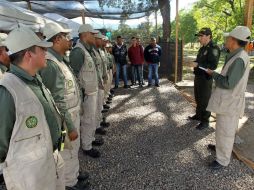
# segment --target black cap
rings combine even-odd
[[[208,36],[208,35],[212,36],[212,32],[210,28],[205,27],[203,28],[196,34],[195,35],[195,36],[199,36],[204,35]]]
[[[117,39],[121,38],[123,37],[119,35],[118,37],[117,35]]]

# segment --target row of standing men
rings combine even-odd
[[[71,29],[66,29],[55,23],[47,23],[43,30],[43,35],[46,39],[42,39],[28,28],[22,27],[13,30],[7,35],[1,34],[0,55],[1,66],[0,79],[0,118],[1,122],[0,135],[0,161],[7,190],[62,190],[66,189],[75,190],[89,188],[88,173],[80,170],[78,153],[80,145],[84,154],[97,159],[102,154],[93,147],[103,145],[103,138],[95,138],[95,133],[102,134],[106,133],[104,128],[110,125],[103,116],[103,112],[107,112],[113,97],[111,86],[113,75],[113,58],[110,52],[111,47],[107,38],[94,29],[88,24],[81,25],[79,29],[79,40],[70,53],[68,58],[66,54],[72,46],[70,34]]]

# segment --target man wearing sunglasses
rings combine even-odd
[[[3,76],[3,75],[8,69],[10,65],[10,59],[8,54],[8,50],[4,44],[3,45],[3,41],[7,38],[7,34],[3,33],[0,33],[0,80]]]
[[[70,35],[71,29],[65,29],[57,23],[49,23],[44,26],[43,33],[47,40],[48,41],[53,43],[52,48],[49,48],[46,55],[47,63],[47,67],[42,70],[41,74],[43,82],[48,89],[49,89],[64,120],[67,128],[67,134],[66,139],[72,142],[68,143],[70,144],[65,143],[65,149],[61,152],[60,152],[65,162],[65,182],[67,190],[78,189],[83,189],[87,188],[87,184],[83,175],[79,175],[79,164],[78,153],[80,145],[79,131],[80,129],[80,105],[81,101],[80,98],[79,87],[73,74],[69,66],[67,56],[66,58],[65,53],[70,49],[71,39]]]
[[[196,127],[198,130],[202,130],[209,127],[209,119],[211,114],[212,113],[206,110],[210,96],[211,96],[212,86],[213,80],[211,76],[209,75],[203,70],[201,68],[215,70],[219,61],[220,54],[220,50],[218,46],[213,43],[212,38],[212,32],[210,28],[202,28],[196,35],[202,47],[199,49],[195,64],[197,67],[194,68],[195,79],[194,80],[194,88],[195,100],[197,105],[196,110],[196,114],[188,118],[192,120],[196,120],[200,121],[199,125]]]

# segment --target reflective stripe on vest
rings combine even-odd
[[[84,58],[84,63],[79,73],[79,80],[81,87],[85,89],[85,94],[89,95],[92,94],[96,93],[98,90],[98,78],[97,73],[93,59],[90,54],[83,45],[79,42],[78,42],[74,48],[78,48],[82,49],[85,55]]]
[[[69,112],[78,111],[80,110],[80,99],[79,88],[77,84],[76,80],[69,67],[63,62],[58,61],[56,57],[49,52],[47,52],[46,57],[47,60],[50,60],[57,64],[64,77],[65,88],[64,92],[65,92],[64,96],[64,100],[63,100],[65,103]],[[56,102],[56,105],[58,105],[62,103]]]

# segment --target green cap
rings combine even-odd
[[[34,46],[44,47],[47,48],[52,46],[53,44],[50,42],[43,41],[30,29],[26,27],[19,27],[10,32],[8,36],[4,42],[3,43],[9,50],[10,54],[13,54],[31,47]]]
[[[6,46],[3,44],[3,42],[7,37],[8,35],[4,33],[0,33],[0,47],[2,46]]]
[[[93,27],[89,24],[84,24],[80,26],[78,31],[80,35],[80,33],[90,32],[96,34],[100,32],[98,31],[93,29]]]
[[[53,23],[48,23],[44,26],[43,30],[43,34],[46,38],[48,40],[55,36],[56,35],[60,33],[69,33],[73,30],[69,29],[66,29],[64,28],[60,25],[56,23],[55,23],[51,22]]]

